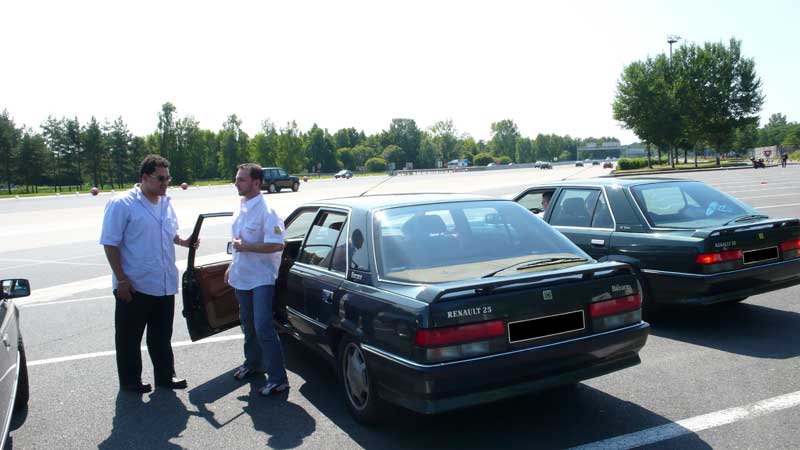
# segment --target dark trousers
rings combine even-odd
[[[146,344],[154,370],[155,382],[169,382],[174,375],[174,359],[171,344],[172,329],[174,312],[174,295],[157,297],[136,292],[130,302],[121,301],[114,290],[116,302],[115,317],[115,334],[116,358],[120,385],[135,385],[141,382],[142,362],[140,346],[145,329],[147,329]]]

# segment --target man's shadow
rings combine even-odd
[[[233,380],[232,371],[228,371],[194,388],[189,393],[189,400],[199,411],[193,414],[202,417],[218,430],[230,423],[239,420],[241,416],[248,415],[253,423],[253,429],[268,436],[266,446],[278,449],[288,449],[300,446],[306,437],[311,435],[316,430],[316,421],[301,407],[288,400],[288,392],[281,393],[266,397],[261,396],[257,390],[265,384],[265,377],[261,375],[249,378],[249,393],[236,398],[245,403],[241,412],[230,417],[216,417],[212,405],[242,386],[240,382]]]
[[[187,425],[189,414],[185,406],[172,390],[157,389],[149,397],[149,402],[145,402],[143,396],[127,392],[121,391],[117,394],[115,406],[115,413],[111,435],[97,447],[101,450],[115,450],[125,448],[153,448],[179,450],[184,448],[169,441],[180,435]]]

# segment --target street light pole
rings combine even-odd
[[[668,35],[667,38],[667,42],[669,43],[670,49],[670,62],[671,64],[672,52],[672,44],[676,43],[677,42],[681,39],[681,37],[677,35]]]
[[[671,65],[672,53],[672,45],[677,42],[682,38],[676,35],[667,35],[667,42],[669,43],[670,51],[669,65],[670,79],[670,83],[672,83]],[[670,152],[671,166],[674,170],[675,164],[675,159],[677,158],[677,154],[674,154],[675,150],[676,149],[670,148]]]

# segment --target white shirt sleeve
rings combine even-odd
[[[100,240],[101,245],[119,246],[123,239],[130,212],[128,207],[122,199],[112,199],[107,204],[105,209],[102,230]]]
[[[264,232],[264,243],[284,244],[285,228],[283,221],[275,214],[266,216]]]

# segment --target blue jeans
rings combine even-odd
[[[266,372],[268,381],[278,383],[289,382],[285,369],[280,341],[272,321],[273,316],[272,307],[275,291],[275,285],[263,285],[250,290],[235,290],[235,294],[239,303],[241,327],[244,337],[245,367],[252,370]]]

